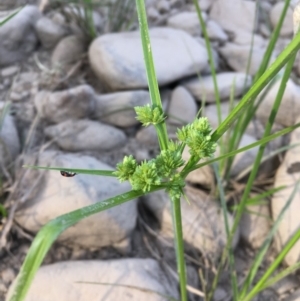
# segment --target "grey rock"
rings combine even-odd
[[[228,36],[222,28],[216,21],[212,20],[208,20],[206,24],[207,33],[210,40],[216,40],[222,42],[224,42],[228,40]]]
[[[240,72],[225,72],[216,74],[216,78],[218,86],[220,98],[224,100],[225,99],[229,99],[233,88],[234,92],[234,96],[239,96],[250,87],[252,81],[250,76]],[[208,103],[216,103],[216,98],[213,79],[213,76],[209,75],[210,76],[202,76],[200,79],[196,78],[183,82],[183,84],[192,94],[198,101],[204,101]]]
[[[191,122],[195,119],[197,112],[197,106],[195,101],[193,97],[186,88],[182,87],[183,86],[179,86],[174,89],[172,93],[170,103],[167,112],[168,117],[167,122],[173,124],[180,125],[184,125]]]
[[[36,24],[35,28],[40,41],[44,47],[44,48],[49,49],[55,47],[55,46],[62,38],[68,34],[68,32],[67,28],[62,25],[58,23],[56,23],[50,19],[46,17],[41,17]]]
[[[11,168],[11,165],[19,154],[21,148],[18,134],[14,119],[10,114],[5,103],[0,102],[0,115],[4,114],[1,119],[0,140],[0,163],[1,167],[0,172],[2,176],[6,173],[8,168]]]
[[[152,259],[144,259],[134,258],[130,259],[124,259],[100,261],[93,260],[83,261],[60,262],[42,267],[38,270],[25,301],[34,300],[45,301],[50,298],[52,300],[56,299],[57,293],[62,300],[86,301],[87,300],[112,300],[135,301],[149,300],[150,301],[162,301],[167,299],[162,296],[168,296],[179,299],[178,292],[175,282],[170,279],[168,279],[158,262]],[[49,289],[46,295],[44,290],[46,285]],[[96,285],[95,281],[101,284],[105,283],[105,285]],[[13,292],[11,288],[9,295]]]
[[[285,89],[281,102],[281,106],[280,106],[275,119],[275,122],[281,125],[286,126],[290,126],[295,124],[296,120],[300,115],[300,105],[299,101],[300,93],[300,87],[293,82],[292,80],[288,80]],[[257,113],[257,117],[265,124],[267,121],[271,112],[274,102],[274,100],[278,92],[278,89],[280,85],[281,81],[277,79],[277,81],[269,90],[263,99],[263,100],[258,108]]]
[[[14,75],[19,71],[19,67],[14,65],[12,66],[11,66],[4,68],[1,69],[1,76],[4,77],[10,77]]]
[[[44,225],[51,220],[63,214],[91,205],[99,204],[107,199],[130,190],[130,185],[127,183],[120,183],[115,177],[99,177],[94,175],[78,174],[72,178],[62,177],[59,171],[51,171],[29,170],[19,188],[19,192],[26,201],[21,205],[16,213],[15,217],[19,224],[30,232],[36,233]],[[129,243],[129,238],[136,225],[137,211],[136,202],[132,200],[121,205],[87,217],[75,225],[69,228],[59,236],[58,240],[66,245],[73,246],[77,245],[87,248],[100,248],[106,246],[118,245],[123,241]],[[35,156],[31,155],[29,158],[25,159],[25,164],[31,165],[48,166],[63,168],[71,168],[105,170],[113,170],[110,166],[92,157],[76,154],[65,154],[53,151],[44,151],[35,161]],[[36,185],[37,188],[28,193],[28,185]],[[91,212],[86,208],[86,213]],[[27,197],[23,195],[26,193]]]
[[[135,125],[140,123],[136,118],[136,114],[134,110],[134,106],[143,106],[150,103],[150,97],[149,92],[141,90],[137,90],[135,91],[128,91],[99,95],[96,100],[95,104],[95,108],[94,115],[97,119],[103,122],[113,125],[121,127],[127,127]]]
[[[137,141],[146,146],[151,147],[157,147],[158,145],[158,139],[156,131],[153,125],[146,127],[142,127],[137,133],[136,137]]]
[[[79,120],[68,120],[64,122],[45,128],[45,135],[53,139],[63,150],[72,151],[79,151],[90,150],[94,151],[109,150],[122,146],[126,141],[126,137],[124,133],[120,130],[111,126],[103,124],[99,122],[83,119]]]
[[[3,66],[11,64],[21,60],[27,57],[36,47],[38,40],[34,30],[34,26],[37,21],[41,16],[41,15],[37,7],[31,5],[27,5],[16,15],[3,25],[0,28],[0,66]]]
[[[241,219],[240,226],[240,230],[241,238],[249,244],[253,249],[257,249],[261,247],[267,237],[271,227],[270,222],[271,217],[270,214],[269,206],[267,203],[267,199],[265,204],[247,206],[245,211]]]
[[[186,187],[185,192],[190,204],[182,198],[181,203],[183,235],[185,241],[195,248],[201,251],[204,255],[214,260],[218,258],[227,240],[222,211],[220,209],[217,203],[213,201],[210,197],[201,191],[190,187]],[[159,191],[145,196],[144,204],[149,208],[160,222],[160,234],[164,237],[169,239],[173,238],[172,215],[170,204],[167,194],[163,191]],[[239,234],[237,233],[234,238],[232,245],[233,249],[236,245],[238,240]],[[228,215],[230,227],[232,224],[233,220],[231,216]]]
[[[253,26],[255,23],[255,3],[249,1],[231,0],[224,1],[222,0],[215,0],[212,4],[210,12],[210,17],[221,25],[221,26],[225,31],[232,32],[235,36],[234,42],[236,42],[246,34],[251,34],[253,30]]]
[[[34,100],[35,106],[40,116],[50,122],[57,123],[70,119],[74,119],[85,118],[89,116],[94,109],[95,105],[96,97],[93,88],[88,85],[81,85],[71,89],[57,92],[41,91],[37,94]]]
[[[140,33],[137,31],[133,32],[129,32],[106,34],[94,40],[89,49],[89,59],[91,67],[101,82],[106,84],[111,90],[133,89],[140,88],[148,88],[147,80],[140,37]],[[155,66],[159,85],[165,85],[186,76],[195,74],[202,71],[207,65],[208,56],[205,47],[200,45],[189,35],[183,31],[169,28],[151,28],[150,34]]]
[[[179,12],[179,13],[175,15],[168,18],[167,22],[167,26],[174,28],[183,30],[192,35],[199,36],[201,35],[201,28],[197,13],[195,12]],[[205,21],[207,19],[207,15],[203,11],[202,16]]]
[[[277,220],[282,210],[286,205],[286,204],[292,197],[290,205],[286,210],[278,227],[275,240],[277,252],[281,252],[284,246],[294,235],[300,226],[298,213],[300,209],[300,189],[296,187],[296,183],[300,180],[299,157],[300,129],[298,128],[292,132],[289,145],[294,147],[288,149],[282,162],[276,173],[274,185],[275,188],[284,186],[285,188],[275,193],[272,198],[272,203],[271,203],[273,219],[275,221]],[[285,263],[290,267],[299,261],[300,247],[300,241],[297,241],[293,246],[284,259]],[[300,123],[300,117],[295,121]]]
[[[234,70],[240,72],[246,73],[247,72],[249,57],[251,53],[251,59],[249,66],[249,74],[254,75],[258,70],[263,59],[264,54],[266,49],[259,47],[255,47],[251,50],[249,46],[238,45],[231,43],[226,43],[225,47],[220,48],[219,51],[226,61],[229,66]],[[251,52],[252,50],[252,55]]]
[[[51,58],[51,62],[53,67],[62,68],[71,66],[79,60],[81,59],[85,51],[85,45],[83,39],[80,37],[75,35],[71,35],[64,38],[57,44],[52,54]]]
[[[281,37],[282,36],[291,36],[293,33],[293,12],[292,10],[289,6],[280,32]],[[283,2],[278,2],[271,8],[270,13],[270,18],[271,24],[273,28],[274,29],[279,21],[282,12],[285,5],[285,3]]]

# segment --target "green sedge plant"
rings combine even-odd
[[[262,290],[258,288],[270,275],[270,271],[274,272],[284,257],[282,254],[285,254],[299,238],[299,232],[295,233],[286,247],[279,255],[276,261],[272,263],[268,270],[260,280],[257,285],[253,287],[253,281],[257,274],[258,269],[264,258],[283,215],[292,200],[292,195],[284,208],[283,208],[279,218],[274,223],[269,235],[266,239],[254,260],[251,269],[243,283],[241,290],[238,289],[237,277],[233,268],[234,264],[234,260],[231,248],[231,242],[243,213],[246,211],[246,207],[250,202],[250,192],[262,161],[265,148],[265,144],[261,144],[256,158],[252,166],[247,170],[251,171],[240,203],[235,208],[236,213],[233,228],[229,231],[226,225],[228,240],[223,252],[216,275],[214,279],[210,290],[206,297],[206,300],[211,300],[217,285],[221,272],[224,267],[225,262],[229,259],[231,274],[232,292],[233,300],[251,300],[256,294]],[[248,125],[253,118],[258,107],[271,86],[272,81],[266,88],[259,98],[251,101],[246,113],[241,115],[237,122],[237,126],[233,127],[226,137],[227,141],[229,141],[227,151],[231,152],[236,149]],[[261,78],[266,70],[268,65],[282,26],[290,1],[286,0],[279,21],[273,32],[262,62],[259,69],[254,78],[254,84]],[[281,83],[262,138],[267,137],[270,133],[277,114],[287,81],[288,81],[296,55],[294,54],[289,61],[281,79]],[[224,189],[221,183],[229,179],[230,171],[235,156],[229,156],[225,160],[219,167],[226,166],[221,176],[217,166],[214,167],[218,184],[219,194],[226,224],[227,210],[224,198]],[[201,15],[201,10],[197,1],[194,0],[194,4],[198,13],[199,21],[202,28],[208,51],[210,63],[214,80],[214,84],[219,120],[220,123],[220,104],[218,100],[219,93],[212,59],[210,42],[208,38],[204,22]],[[273,277],[274,281],[269,281],[269,285],[273,284],[276,279],[280,279],[300,267],[297,264],[279,273],[279,277]],[[270,195],[284,187],[272,189],[261,195]],[[225,152],[221,143],[221,154]],[[249,55],[249,63],[251,60],[252,49]],[[286,146],[277,152],[286,150]],[[259,3],[256,2],[257,7],[256,12],[257,14]],[[262,285],[264,290],[268,285]],[[277,78],[274,77],[273,81]]]
[[[269,69],[266,68],[254,82],[252,86],[245,94],[237,106],[235,106],[225,120],[221,122],[217,129],[213,131],[206,118],[197,118],[190,124],[178,129],[177,134],[178,141],[172,141],[168,138],[165,120],[165,115],[162,107],[153,60],[144,0],[136,0],[144,56],[151,101],[146,107],[136,107],[137,118],[145,126],[154,125],[157,133],[160,148],[160,152],[156,158],[138,164],[132,156],[126,156],[117,166],[115,171],[92,170],[40,167],[32,167],[30,168],[53,170],[62,170],[79,173],[118,177],[120,181],[130,181],[133,190],[58,217],[48,223],[39,231],[30,248],[17,278],[14,288],[9,301],[23,301],[36,273],[48,251],[59,235],[68,228],[86,217],[119,205],[138,197],[163,189],[169,194],[173,217],[174,241],[177,263],[177,270],[179,277],[181,301],[187,301],[186,277],[180,201],[184,195],[185,178],[192,171],[205,165],[230,158],[253,147],[260,146],[259,154],[248,182],[241,203],[237,209],[235,221],[231,230],[226,221],[227,211],[222,184],[217,165],[215,167],[218,182],[219,194],[225,218],[228,241],[224,249],[217,274],[208,290],[207,300],[211,300],[221,272],[228,257],[232,271],[231,275],[233,295],[233,299],[241,301],[250,300],[262,290],[295,270],[298,266],[287,269],[275,277],[271,275],[283,259],[285,255],[299,239],[300,231],[297,232],[258,282],[254,284],[254,276],[266,250],[265,245],[262,249],[242,287],[238,286],[233,265],[233,256],[231,248],[231,243],[249,195],[251,185],[256,174],[263,148],[268,142],[276,138],[289,133],[300,126],[300,123],[284,129],[274,134],[270,134],[270,127],[275,117],[273,113],[270,117],[263,139],[240,149],[233,149],[217,158],[212,158],[218,141],[226,132],[242,115],[245,110],[252,107],[258,95],[285,65],[288,64],[282,82],[282,87],[275,103],[277,111],[282,94],[284,84],[296,53],[300,47],[300,34],[297,34],[293,40],[271,65]],[[191,158],[185,163],[181,156],[185,146],[190,148]],[[268,239],[268,243],[276,229],[277,223]],[[198,161],[206,157],[211,158],[203,163]],[[182,171],[177,171],[180,166]]]

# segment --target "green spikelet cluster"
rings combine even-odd
[[[161,108],[153,106],[149,104],[148,105],[140,107],[141,106],[135,107],[135,111],[137,115],[136,119],[140,121],[141,122],[143,126],[148,126],[151,124],[155,125],[163,122],[166,117],[163,112]]]
[[[215,151],[216,145],[211,139],[211,133],[212,129],[209,124],[207,118],[199,118],[192,123],[177,131],[177,135],[180,142],[169,141],[167,149],[163,150],[157,157],[149,161],[144,161],[139,165],[132,156],[126,156],[123,161],[117,165],[117,169],[114,173],[118,177],[120,181],[124,181],[128,180],[131,184],[133,190],[141,190],[148,193],[154,186],[162,185],[173,199],[179,199],[183,194],[183,187],[185,186],[184,175],[178,172],[178,168],[183,166],[185,162],[182,158],[182,150],[185,144],[189,146],[191,155],[194,157],[196,163],[199,159],[212,156]],[[165,118],[160,109],[149,105],[142,107],[135,107],[138,116],[137,119],[141,121],[143,125],[156,124],[162,122]]]
[[[177,135],[178,139],[184,143],[189,146],[191,155],[200,158],[211,157],[214,153],[216,149],[216,143],[211,140],[211,134],[212,129],[207,119],[207,118],[202,117],[197,119],[192,123],[185,126],[181,129],[178,130]]]

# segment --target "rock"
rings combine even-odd
[[[160,0],[162,1],[158,1],[156,4],[158,11],[163,14],[168,13],[170,10],[170,3],[166,0]]]
[[[0,66],[3,66],[11,64],[21,60],[27,57],[36,47],[38,40],[35,33],[34,28],[35,24],[41,16],[38,8],[32,5],[28,5],[25,7],[6,23],[0,27]]]
[[[190,203],[189,205],[182,197],[181,203],[183,230],[183,236],[186,243],[199,250],[203,253],[203,255],[215,260],[221,254],[222,250],[225,245],[227,240],[222,211],[217,203],[210,199],[210,197],[203,192],[190,187],[187,187],[185,191]],[[144,203],[153,213],[160,223],[160,235],[166,238],[173,238],[172,215],[170,205],[170,201],[166,193],[162,191],[158,191],[144,197]],[[233,248],[236,246],[239,234],[237,232],[232,244]],[[232,225],[233,218],[230,215],[228,216],[230,225]]]
[[[0,162],[1,167],[0,172],[2,175],[6,175],[7,169],[12,167],[10,165],[14,161],[19,154],[21,149],[20,144],[19,138],[16,126],[13,117],[10,115],[6,105],[4,102],[0,102],[0,115],[5,114],[1,118],[0,141]]]
[[[267,204],[262,204],[260,205],[248,205],[241,219],[240,226],[240,232],[241,238],[249,244],[253,249],[257,249],[261,247],[267,236],[270,230],[270,215],[269,208]]]
[[[87,301],[85,300],[112,300],[135,301],[147,300],[152,301],[161,301],[166,300],[165,295],[179,299],[178,292],[175,282],[169,280],[157,261],[152,259],[138,259],[129,259],[107,260],[103,261],[97,260],[79,261],[61,262],[41,267],[38,271],[29,290],[25,301],[34,300],[44,301],[49,300],[55,300],[58,295],[61,300]],[[47,294],[45,294],[44,286],[48,287]],[[8,295],[12,294],[12,286]]]
[[[148,86],[139,31],[134,32],[127,32],[108,34],[103,35],[93,41],[89,49],[89,57],[90,65],[101,82],[103,82],[112,90],[147,88]],[[159,85],[165,85],[186,76],[192,75],[204,69],[207,65],[208,56],[205,47],[200,45],[189,35],[183,31],[169,28],[152,28],[150,32],[151,43],[153,51],[156,73]]]
[[[11,87],[10,100],[14,102],[22,102],[24,103],[34,97],[38,90],[38,80],[39,74],[34,72],[22,72],[24,73],[19,73],[14,79]]]
[[[233,88],[234,90],[234,96],[239,96],[243,94],[251,85],[251,77],[246,75],[245,73],[233,72],[216,73],[216,77],[220,96],[221,99],[229,99],[231,95]],[[213,78],[210,74],[209,76],[203,76],[199,79],[200,78],[195,78],[188,80],[183,83],[184,85],[192,94],[199,102],[204,101],[207,103],[215,103],[216,99],[213,80]]]
[[[284,126],[290,126],[295,124],[296,120],[300,115],[300,104],[299,100],[300,94],[300,87],[294,84],[293,80],[288,80],[283,97],[282,96],[281,104],[278,111],[274,122]],[[280,85],[281,79],[279,79],[276,83],[272,85],[272,86],[265,96],[258,109],[256,113],[257,117],[264,123],[266,123],[268,119],[270,114]]]
[[[64,122],[45,128],[45,135],[50,138],[54,139],[61,149],[69,151],[82,151],[86,150],[99,151],[103,150],[107,151],[123,145],[126,141],[126,137],[124,133],[120,130],[108,125],[102,124],[102,123],[85,119],[79,120],[68,120]]]
[[[150,126],[146,127],[142,127],[137,133],[136,138],[138,142],[149,147],[157,147],[158,145],[158,139],[156,131],[153,125]]]
[[[192,95],[185,88],[181,86],[177,86],[173,91],[171,96],[171,100],[168,109],[167,113],[168,117],[167,122],[173,124],[180,126],[190,123],[194,120],[197,114],[197,106],[195,101]]]
[[[85,46],[84,41],[80,37],[75,35],[71,35],[64,38],[57,44],[52,54],[51,59],[52,66],[58,68],[68,68],[77,62],[81,59],[85,51]]]
[[[215,186],[215,180],[213,171],[210,165],[206,165],[202,167],[195,170],[188,174],[187,178],[186,176],[186,181],[191,183],[200,185],[203,187],[207,188],[211,188]],[[189,150],[186,146],[182,154],[182,159],[186,162],[189,160],[190,156]],[[202,163],[204,161],[202,161],[198,163]]]
[[[281,37],[282,36],[291,36],[293,33],[293,12],[292,10],[289,6],[280,32]],[[282,12],[285,5],[285,3],[283,2],[279,2],[274,5],[273,6],[270,11],[270,18],[271,24],[274,30],[279,20]]]
[[[300,129],[298,128],[291,133],[290,146],[294,145],[294,147],[287,150],[284,158],[276,173],[275,178],[274,187],[286,187],[273,195],[271,206],[272,206],[273,219],[276,221],[281,211],[292,196],[292,200],[283,217],[279,225],[276,235],[276,247],[278,252],[281,252],[283,247],[299,228],[300,224],[298,213],[300,209],[300,190],[299,185],[293,197],[292,193],[295,188],[296,183],[300,180],[300,170],[299,168],[300,164],[299,155],[300,147],[295,145],[300,143]],[[300,247],[300,241],[298,241],[292,248],[286,256],[284,260],[288,266],[292,266],[299,261]],[[296,121],[300,123],[300,118]]]
[[[202,11],[208,11],[210,8],[213,2],[213,0],[199,0],[198,2],[200,7]]]
[[[36,24],[35,28],[40,41],[44,48],[49,49],[55,47],[58,42],[65,36],[69,33],[68,32],[67,28],[58,23],[57,23],[46,17],[41,17]]]
[[[18,73],[19,71],[19,67],[15,65],[14,65],[4,68],[1,69],[1,76],[4,77],[11,77]]]
[[[233,177],[237,176],[246,169],[250,167],[253,164],[257,154],[259,147],[254,147],[244,152],[237,154],[234,159],[230,172],[230,175]],[[258,141],[253,137],[247,134],[243,134],[243,135],[240,142],[238,146],[238,149],[254,143]]]
[[[210,12],[210,18],[219,23],[224,30],[230,32],[234,33],[235,37],[234,41],[236,42],[246,34],[252,33],[255,22],[255,3],[249,1],[233,0],[229,0],[225,1],[221,0],[213,1]]]
[[[294,292],[290,294],[285,300],[286,301],[299,301],[300,299],[300,289],[296,289],[298,290],[292,291]]]
[[[234,70],[240,72],[246,73],[248,65],[249,58],[251,53],[251,63],[249,65],[249,75],[255,75],[258,70],[263,59],[264,53],[265,53],[265,49],[257,47],[252,48],[252,55],[249,46],[244,46],[238,45],[231,43],[226,43],[225,47],[220,48],[219,51],[226,61],[229,66]]]
[[[52,123],[57,123],[65,121],[69,119],[74,119],[85,118],[89,116],[93,112],[95,108],[96,96],[94,91],[92,87],[88,85],[81,85],[74,88],[62,91],[55,92],[41,91],[37,94],[34,100],[35,106],[41,118],[43,118]]]
[[[212,20],[208,20],[206,24],[206,28],[208,36],[210,40],[216,40],[221,42],[225,42],[228,40],[228,36],[222,28],[216,21]]]
[[[202,32],[201,29],[200,20],[199,22],[198,14],[195,12],[179,12],[179,13],[175,15],[168,18],[167,22],[167,26],[177,29],[179,29],[183,30],[192,35],[196,36],[200,36]],[[202,16],[205,21],[207,17],[206,13],[202,13]]]
[[[94,115],[97,119],[103,122],[113,125],[121,127],[127,127],[135,125],[140,123],[136,118],[136,114],[134,110],[134,106],[143,106],[150,103],[150,97],[149,92],[141,90],[137,90],[135,91],[128,91],[99,95],[96,100]]]
[[[80,208],[100,202],[114,196],[130,190],[130,185],[127,183],[120,183],[116,178],[110,177],[99,177],[91,175],[77,175],[71,178],[62,177],[59,171],[43,171],[31,170],[25,175],[23,183],[24,187],[20,187],[20,193],[23,194],[29,189],[27,185],[38,184],[27,199],[25,203],[19,208],[15,216],[18,223],[28,231],[36,233],[44,225],[51,220],[59,216]],[[59,236],[59,241],[70,246],[77,245],[89,248],[100,248],[106,246],[111,246],[119,243],[124,240],[128,242],[128,238],[136,224],[137,210],[135,201],[131,201],[126,203],[86,218],[68,229]],[[64,154],[53,151],[44,151],[39,157],[35,165],[42,166],[105,170],[113,170],[110,166],[99,161],[92,157],[82,155],[70,154]],[[25,160],[25,164],[34,165],[31,158]]]

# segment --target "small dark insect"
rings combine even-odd
[[[295,162],[293,163],[288,167],[287,172],[288,173],[290,174],[300,172],[300,162]]]
[[[60,171],[61,175],[65,177],[73,177],[77,174],[75,173],[64,171]]]

